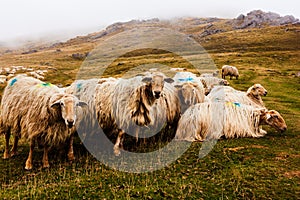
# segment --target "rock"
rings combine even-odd
[[[30,54],[38,52],[38,50],[34,49],[33,50],[25,51],[27,52],[22,52],[22,54]]]
[[[86,54],[74,53],[76,54],[72,54],[72,57],[73,59],[82,60],[86,58]]]
[[[258,28],[267,25],[276,26],[288,24],[299,23],[299,19],[297,19],[294,17],[290,15],[285,16],[281,17],[279,14],[271,12],[264,12],[260,10],[255,10],[248,13],[246,17],[242,14],[237,17],[237,18],[233,20],[233,28],[237,29],[252,28]]]

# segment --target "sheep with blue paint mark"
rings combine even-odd
[[[198,77],[194,74],[190,72],[177,72],[173,78],[175,82],[173,84],[177,89],[177,94],[180,100],[181,108],[181,112],[184,113],[187,108],[197,103],[201,103],[205,101],[205,90],[203,85],[201,81],[199,81]]]
[[[16,154],[17,150],[18,140],[22,137],[30,141],[30,151],[25,165],[25,169],[32,169],[32,159],[35,143],[38,142],[39,146],[44,146],[43,167],[49,167],[48,152],[50,148],[63,144],[69,139],[68,150],[68,156],[69,160],[74,160],[73,147],[73,139],[74,127],[76,120],[77,108],[86,105],[85,103],[78,100],[75,96],[64,93],[64,91],[56,86],[49,83],[45,83],[37,79],[23,75],[19,75],[9,81],[4,91],[1,103],[1,107],[0,132],[5,134],[6,143],[5,147],[4,160]],[[12,133],[14,137],[14,142],[11,153],[9,149],[9,140]]]
[[[231,102],[218,102],[202,103],[192,106],[181,116],[178,125],[175,138],[178,140],[197,141],[201,141],[209,139],[218,139],[223,136],[226,138],[253,137],[263,137],[267,132],[262,132],[259,126],[262,125],[269,125],[282,132],[287,129],[286,123],[280,114],[274,110],[268,110],[264,108],[257,108],[237,102]]]

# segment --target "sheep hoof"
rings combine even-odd
[[[71,154],[68,154],[68,160],[71,162],[75,160],[75,157],[73,153],[69,153]]]
[[[31,170],[32,169],[32,165],[30,161],[26,161],[25,168],[27,170]]]
[[[120,156],[121,153],[119,148],[114,148],[114,152],[115,156]]]
[[[6,152],[5,152],[3,156],[3,159],[7,159],[10,158],[10,154]]]
[[[44,162],[46,163],[43,163],[43,168],[49,168],[50,166],[48,162]]]

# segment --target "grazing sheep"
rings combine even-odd
[[[21,75],[18,76],[8,81],[8,84],[4,91],[1,104],[1,109],[2,113],[1,117],[0,132],[5,134],[6,144],[4,155],[5,159],[16,154],[19,137],[22,137],[30,141],[30,151],[25,165],[25,169],[32,169],[32,156],[36,141],[39,145],[44,146],[43,167],[49,167],[48,158],[48,149],[63,143],[69,138],[68,155],[69,160],[74,160],[73,147],[73,137],[74,127],[76,120],[76,107],[86,105],[85,103],[78,100],[75,96],[65,93],[59,88],[49,83],[45,83],[34,78]],[[9,151],[9,140],[11,132],[14,136],[14,143],[11,154]]]
[[[282,132],[287,129],[286,123],[280,114],[274,110],[258,109],[253,107],[235,102],[219,102],[217,103],[203,103],[192,106],[184,113],[179,121],[175,138],[179,140],[195,141],[197,140],[202,141],[206,139],[218,139],[225,135],[225,138],[252,137],[263,137],[267,132],[261,132],[259,126],[260,125],[266,124],[271,126]]]
[[[234,88],[227,86],[220,86],[213,88],[209,95],[207,96],[211,99],[210,100],[214,102],[219,101],[223,101],[239,102],[243,104],[254,106],[259,108],[260,107],[264,108],[265,107],[263,101],[261,97],[267,95],[267,90],[260,84],[254,84],[253,86],[249,87],[249,89],[245,92],[239,91],[234,89]]]
[[[205,95],[208,95],[212,89],[216,86],[222,85],[227,86],[229,85],[229,82],[226,80],[215,77],[200,77],[198,78],[199,80],[203,85],[205,89]]]
[[[226,76],[230,76],[230,81],[232,78],[232,76],[236,77],[237,80],[239,76],[239,74],[238,69],[236,67],[227,65],[224,65],[222,68],[222,79],[225,79]]]

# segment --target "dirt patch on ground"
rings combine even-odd
[[[264,146],[258,145],[249,145],[251,146],[240,147],[228,148],[224,148],[225,151],[232,151],[236,152],[243,149],[248,148],[256,148],[261,149],[265,149],[269,148]]]
[[[293,178],[297,177],[300,178],[300,171],[291,171],[290,172],[286,172],[285,171],[284,176],[288,178]]]

